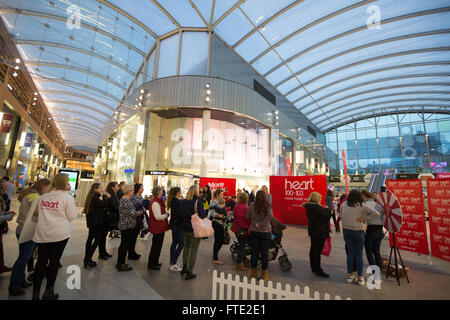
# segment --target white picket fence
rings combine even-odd
[[[239,275],[235,275],[235,279],[233,281],[233,275],[229,273],[226,277],[224,272],[221,272],[219,277],[217,270],[213,270],[212,300],[321,300],[319,291],[315,291],[312,298],[310,295],[310,291],[309,287],[305,286],[302,293],[298,284],[291,290],[291,284],[286,284],[284,289],[282,288],[282,284],[278,281],[274,288],[272,281],[264,282],[263,280],[259,280],[259,285],[255,278],[251,278],[249,283],[247,276],[244,276],[241,282]],[[331,300],[330,294],[326,293],[323,297],[324,300]],[[341,296],[335,296],[335,300],[341,300]],[[349,297],[345,300],[351,300]]]

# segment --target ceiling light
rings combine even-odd
[[[14,72],[13,75],[13,77],[17,77],[18,76],[17,72]]]
[[[142,100],[143,98],[142,94],[140,97],[139,95],[139,99]]]
[[[207,96],[205,100],[205,101],[209,102],[210,100],[209,96]]]
[[[37,101],[37,98],[35,97],[32,99],[35,101]]]
[[[144,94],[145,90],[144,92],[144,89],[141,89],[140,92],[142,94]]]
[[[38,94],[38,92],[35,91],[34,94],[36,97]]]
[[[21,64],[21,61],[18,57],[17,59],[16,57],[15,62],[19,64],[20,62]]]
[[[211,90],[208,89],[206,92],[209,96],[211,94]]]
[[[206,88],[209,89],[210,87],[210,85],[208,84],[206,84]]]
[[[15,68],[15,70],[19,70],[19,66],[16,65]]]

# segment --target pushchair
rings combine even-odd
[[[289,260],[286,252],[282,246],[281,242],[283,235],[283,231],[287,227],[281,223],[277,218],[273,218],[271,222],[272,228],[272,237],[269,249],[269,261],[272,261],[276,259],[280,250],[283,254],[278,257],[278,261],[282,270],[287,271],[291,270],[292,264]],[[237,263],[238,253],[238,247],[239,245],[237,241],[233,241],[235,242],[230,246],[230,250],[232,255],[232,259]],[[248,239],[245,249],[245,257],[251,256],[251,246],[250,239]],[[258,261],[258,265],[262,263],[259,257]]]

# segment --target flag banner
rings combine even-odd
[[[402,212],[402,224],[400,229],[395,233],[396,237],[396,244],[399,249],[429,255],[428,239],[425,216],[423,195],[422,188],[422,183],[420,179],[409,179],[407,180],[386,180],[386,187],[398,198]],[[393,245],[392,235],[390,232],[390,247]]]
[[[431,249],[432,256],[449,261],[450,261],[450,179],[428,179],[427,184],[428,207]]]
[[[324,207],[327,190],[326,175],[311,176],[270,176],[270,189],[272,197],[272,205],[273,215],[284,224],[307,225],[308,222],[305,210],[302,204],[308,200],[309,195],[313,192],[319,192],[322,196],[321,203]]]

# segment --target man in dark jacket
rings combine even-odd
[[[321,254],[325,241],[329,236],[329,222],[332,215],[324,209],[320,204],[321,196],[318,192],[312,192],[307,202],[301,205],[305,207],[308,220],[308,234],[311,240],[310,257],[310,261],[312,272],[314,272],[317,276],[326,278],[330,276],[325,273],[321,267]]]

